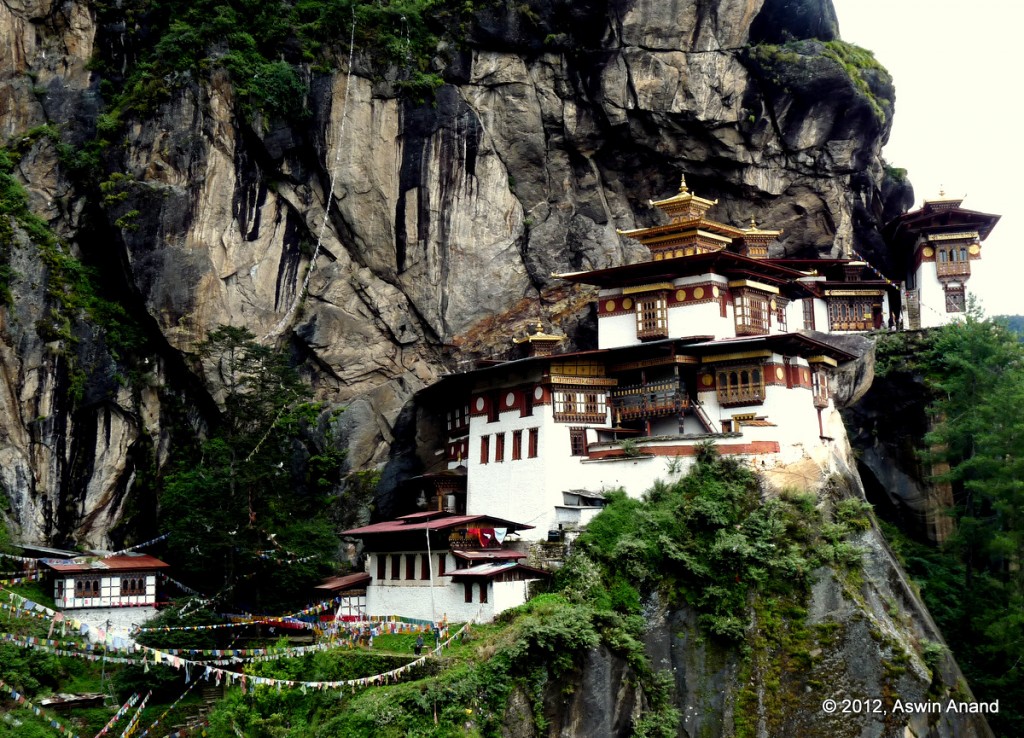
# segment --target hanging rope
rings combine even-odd
[[[345,92],[334,160],[332,165],[328,192],[325,200],[323,216],[317,236],[316,245],[306,274],[301,289],[297,291],[291,305],[285,315],[272,330],[264,337],[264,341],[275,339],[282,334],[293,319],[305,295],[322,246],[322,240],[328,224],[330,210],[333,202],[336,180],[339,166],[347,116],[354,62],[354,37],[356,24],[355,7],[353,4],[350,34],[350,44]]]

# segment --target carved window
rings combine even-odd
[[[936,268],[938,276],[963,275],[970,274],[970,268],[966,246],[949,245],[937,248],[937,255]]]
[[[723,406],[759,404],[763,403],[765,396],[765,390],[763,372],[760,365],[745,365],[722,368],[718,371],[717,382],[717,394],[719,403]]]
[[[571,456],[588,456],[588,448],[585,428],[570,428],[570,434]]]
[[[828,306],[830,330],[839,331],[871,330],[875,327],[872,313],[873,297],[830,297],[828,301]]]
[[[641,340],[649,340],[668,338],[667,315],[667,299],[663,292],[637,297],[636,303],[637,337]]]
[[[769,298],[767,294],[748,289],[739,289],[734,294],[734,307],[736,331],[737,335],[763,335],[769,332],[770,308]]]
[[[786,308],[788,304],[788,300],[786,298],[778,297],[774,300],[775,306],[775,317],[778,331],[785,332],[788,330],[787,325],[787,321]]]
[[[803,328],[810,330],[815,330],[814,303],[814,298],[806,298],[802,300],[803,316]]]
[[[819,368],[813,371],[811,376],[813,401],[815,407],[823,408],[827,406],[829,397],[827,378],[824,370]]]
[[[954,287],[949,285],[945,285],[945,304],[947,313],[961,313],[965,311],[965,291],[963,285]]]
[[[604,423],[607,419],[606,402],[606,393],[602,391],[595,391],[591,388],[561,389],[554,392],[554,420],[560,422]]]
[[[522,430],[516,430],[512,432],[512,460],[520,460],[522,457],[522,437],[523,433]]]

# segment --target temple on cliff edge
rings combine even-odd
[[[664,225],[620,232],[648,247],[648,260],[613,268],[554,275],[570,283],[597,287],[597,348],[558,354],[561,337],[537,329],[516,341],[525,356],[511,361],[487,361],[470,371],[449,375],[421,393],[421,403],[445,419],[441,467],[404,482],[402,500],[410,514],[385,522],[343,532],[364,541],[367,613],[372,616],[399,612],[426,619],[487,619],[526,600],[526,582],[545,573],[522,564],[532,543],[575,535],[602,508],[604,491],[621,488],[638,497],[659,478],[686,470],[703,444],[712,440],[721,454],[739,456],[762,470],[811,458],[822,469],[829,464],[833,434],[842,425],[829,391],[829,372],[855,357],[830,340],[830,335],[891,328],[908,316],[911,326],[940,324],[964,313],[966,277],[997,217],[962,209],[959,200],[934,200],[886,226],[906,280],[891,279],[860,258],[800,259],[770,257],[770,247],[782,233],[757,226],[735,227],[706,217],[716,202],[692,194],[684,180],[676,196],[653,203],[668,219]]]

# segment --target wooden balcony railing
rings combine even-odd
[[[663,416],[676,414],[688,407],[689,399],[680,389],[677,383],[667,383],[654,385],[636,385],[617,388],[612,394],[613,416],[617,421]]]
[[[953,261],[941,262],[937,262],[937,276],[970,276],[970,261]]]

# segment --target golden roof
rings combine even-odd
[[[685,181],[685,175],[681,175],[681,181],[679,192],[672,197],[658,201],[650,201],[649,204],[658,208],[675,221],[680,220],[699,219],[703,217],[707,210],[718,203],[717,199],[713,201],[699,197],[689,191]]]
[[[756,220],[753,215],[751,216],[750,223],[750,227],[745,229],[741,229],[745,237],[772,238],[776,237],[782,234],[783,230],[765,230],[758,227]]]
[[[544,332],[542,323],[539,319],[536,324],[535,331],[521,338],[512,338],[514,344],[531,343],[555,343],[563,341],[565,337],[552,334],[548,334]]]

